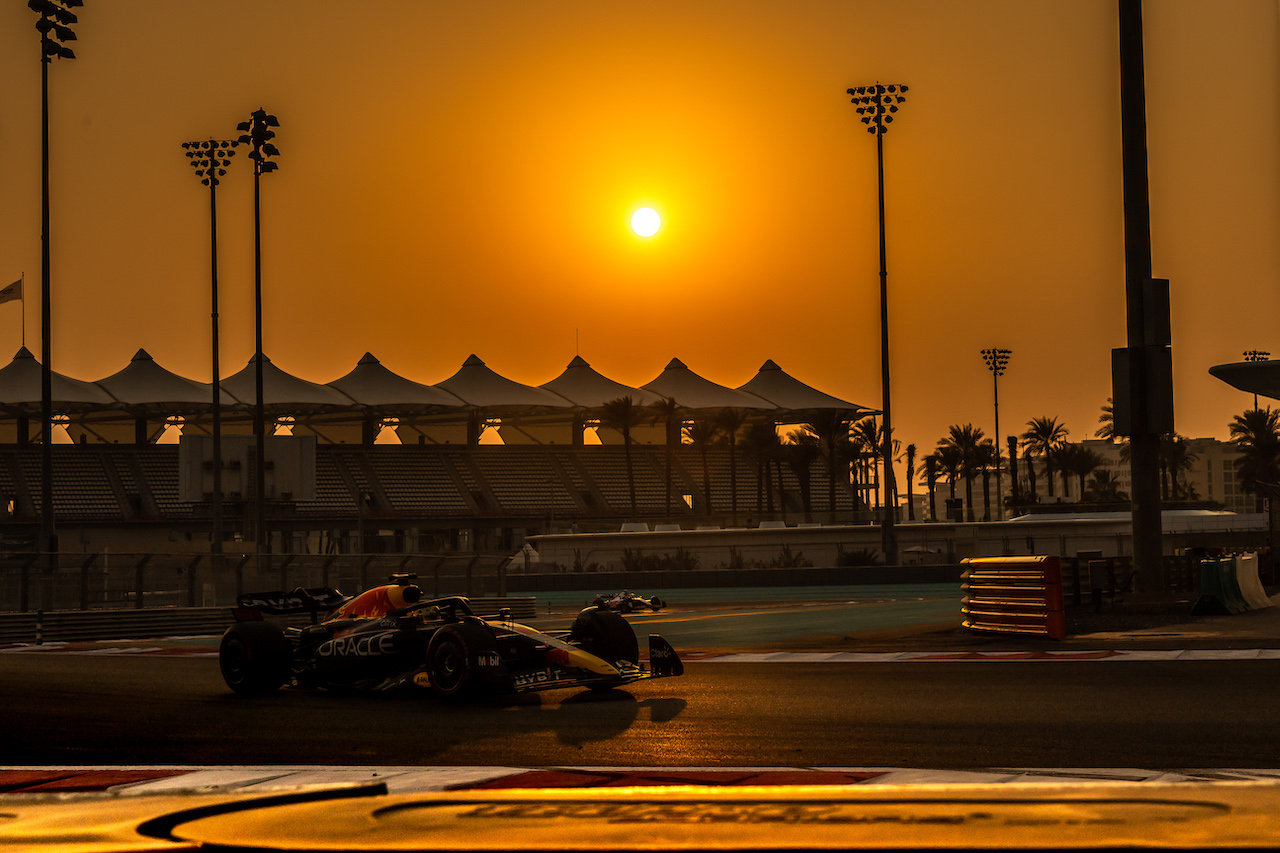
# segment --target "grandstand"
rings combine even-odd
[[[535,388],[500,377],[472,355],[452,378],[427,386],[396,375],[367,353],[352,372],[326,385],[309,383],[264,361],[264,402],[268,420],[283,433],[315,440],[314,491],[295,501],[282,491],[265,509],[266,539],[275,553],[341,553],[361,550],[406,553],[445,550],[513,550],[532,533],[616,530],[625,521],[693,527],[812,521],[848,523],[869,521],[845,460],[832,468],[823,454],[798,455],[785,445],[754,456],[747,447],[666,445],[662,429],[652,427],[627,448],[618,433],[598,423],[604,403],[627,395],[640,405],[675,399],[685,424],[733,408],[770,425],[804,424],[818,412],[836,410],[851,419],[876,413],[812,389],[769,362],[742,388],[730,389],[700,377],[675,358],[653,382],[636,389],[603,377],[577,356],[558,378]],[[212,495],[182,488],[182,452],[173,435],[208,435],[211,422],[211,387],[170,373],[141,349],[127,368],[95,383],[54,375],[54,410],[66,436],[55,432],[52,447],[54,510],[62,552],[207,550],[213,515]],[[12,552],[30,548],[39,531],[41,483],[39,364],[24,348],[0,372],[0,545]],[[230,544],[256,541],[247,484],[254,464],[250,457],[242,470],[224,474],[224,534]],[[252,364],[221,383],[223,435],[242,435],[249,429]],[[503,444],[480,443],[486,425],[498,425]]]
[[[367,549],[406,552],[458,548],[463,530],[477,550],[516,549],[525,536],[539,532],[616,530],[623,522],[674,523],[687,527],[753,525],[769,520],[841,522],[870,521],[870,514],[855,511],[855,491],[846,478],[837,477],[835,506],[829,504],[828,467],[823,457],[808,461],[808,485],[789,461],[771,464],[766,487],[755,459],[736,451],[732,478],[728,447],[707,448],[710,502],[705,497],[702,452],[685,444],[671,454],[671,503],[667,503],[667,448],[654,445],[631,447],[637,511],[632,514],[623,446],[576,447],[552,445],[500,446],[423,445],[365,446],[319,444],[316,449],[315,500],[272,502],[268,506],[268,524],[277,553],[356,550],[361,527],[365,528]],[[179,542],[194,550],[206,548],[212,521],[212,502],[180,499],[178,446],[84,444],[54,446],[54,507],[64,551],[99,550],[114,543],[132,550],[174,550]],[[10,548],[32,540],[38,531],[40,507],[40,452],[38,446],[0,445],[0,505],[8,509],[0,527]],[[251,541],[249,504],[234,494],[223,505],[228,539]]]

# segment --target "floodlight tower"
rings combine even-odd
[[[882,529],[882,547],[887,565],[895,565],[898,561],[897,539],[894,526],[896,509],[896,485],[893,467],[887,284],[885,226],[885,201],[883,155],[883,138],[899,107],[906,99],[907,86],[898,84],[877,84],[848,88],[847,94],[854,96],[851,100],[867,129],[876,139],[879,202],[880,306],[883,452],[885,474],[884,483],[885,496]]]
[[[28,7],[40,16],[35,27],[41,35],[42,95],[42,250],[41,317],[42,331],[41,354],[41,411],[42,433],[41,456],[41,509],[40,540],[36,549],[46,555],[48,569],[57,568],[57,545],[54,518],[52,478],[51,443],[53,422],[52,403],[51,330],[51,265],[50,232],[48,65],[54,59],[75,59],[75,54],[64,42],[76,40],[76,36],[70,25],[78,22],[77,16],[69,9],[83,6],[82,0],[29,0]]]
[[[196,175],[210,191],[211,261],[211,312],[212,334],[211,354],[213,477],[211,554],[215,576],[219,569],[223,549],[221,427],[221,399],[219,345],[219,315],[216,190],[235,151],[236,141],[210,139],[206,141],[183,142],[182,146]],[[237,594],[244,592],[237,581]]]
[[[996,471],[997,519],[1003,522],[1003,498],[1001,482],[1000,435],[998,411],[998,379],[1003,373],[1011,355],[1012,351],[1008,349],[990,348],[981,350],[982,357],[993,375],[993,384],[995,427]]]
[[[265,552],[265,426],[263,374],[261,255],[260,176],[278,169],[278,164],[268,159],[279,155],[279,151],[271,141],[276,135],[271,128],[279,126],[277,118],[260,108],[251,113],[250,119],[236,126],[242,133],[237,142],[249,145],[252,149],[248,155],[254,162],[255,289],[255,386],[254,429],[256,452],[255,477],[255,540],[259,557]]]

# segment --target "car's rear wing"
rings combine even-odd
[[[289,591],[274,591],[243,594],[237,597],[234,613],[237,621],[247,621],[260,618],[261,614],[282,615],[310,613],[314,620],[318,614],[333,611],[351,598],[332,588],[299,588]]]

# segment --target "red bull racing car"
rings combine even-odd
[[[625,619],[603,607],[589,607],[580,612],[568,632],[549,634],[512,621],[507,612],[486,619],[475,615],[463,596],[424,600],[412,576],[393,576],[391,582],[350,598],[328,588],[242,595],[237,599],[236,622],[224,632],[219,651],[220,668],[226,684],[237,693],[262,694],[282,687],[381,690],[424,688],[443,698],[495,696],[517,692],[572,687],[613,688],[644,679],[682,675],[684,666],[672,646],[656,634],[648,637],[648,664],[641,662],[635,633]],[[263,615],[311,615],[309,626],[281,628]]]

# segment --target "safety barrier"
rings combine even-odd
[[[963,626],[972,631],[1041,635],[1054,639],[1064,639],[1066,632],[1060,561],[1052,556],[971,558],[963,560],[962,588],[968,592],[962,600]]]
[[[233,621],[229,607],[175,608],[129,609],[109,611],[61,611],[14,613],[0,613],[0,643],[32,643],[132,639],[147,639],[170,636],[196,636],[220,634]],[[536,599],[530,596],[470,598],[469,602],[474,612],[485,616],[496,615],[501,608],[509,610],[513,619],[533,619],[536,615]],[[305,624],[307,617],[302,615],[288,624]]]
[[[1200,592],[1191,609],[1193,615],[1228,615],[1273,606],[1261,584],[1258,572],[1258,562],[1256,554],[1243,555],[1206,559],[1201,562],[1201,576]]]

